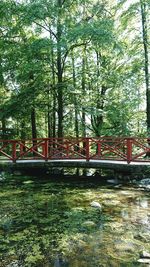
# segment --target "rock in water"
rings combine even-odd
[[[149,258],[150,260],[150,253],[146,252],[148,251],[143,251],[141,257],[144,258]]]
[[[95,201],[93,201],[90,203],[91,207],[92,207],[96,208],[100,210],[102,209],[102,207],[100,203]]]
[[[116,179],[108,179],[107,182],[113,184],[118,184],[118,180]]]
[[[150,264],[150,253],[146,252],[148,251],[143,251],[141,257],[138,261],[140,263]]]
[[[91,227],[95,227],[97,225],[92,221],[88,220],[84,222],[83,223],[82,225],[90,228]]]
[[[137,262],[141,263],[150,264],[150,259],[146,258],[142,258],[137,261]]]

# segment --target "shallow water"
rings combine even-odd
[[[105,267],[144,266],[143,264],[137,262],[142,251],[146,251],[150,253],[150,194],[140,188],[135,188],[132,186],[117,188],[107,185],[102,185],[97,179],[57,179],[33,177],[4,176],[0,183],[1,188],[0,193],[0,267],[34,266],[39,267]],[[102,206],[102,211],[89,206],[92,201],[98,201]]]

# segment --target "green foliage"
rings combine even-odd
[[[2,0],[0,4],[1,12],[0,17],[1,27],[0,50],[0,94],[1,98],[0,105],[0,120],[5,119],[7,125],[10,120],[17,133],[14,137],[27,136],[31,137],[31,110],[35,110],[38,137],[50,135],[55,135],[61,120],[61,127],[66,136],[82,135],[84,127],[88,135],[109,135],[116,132],[122,135],[139,133],[144,129],[130,126],[139,124],[141,119],[141,125],[145,125],[145,115],[141,115],[141,107],[144,103],[143,98],[143,71],[144,61],[139,24],[139,3],[135,3],[126,8],[126,1],[121,1],[116,5],[107,1],[94,2],[90,0],[86,1],[65,1],[59,6],[58,1],[23,1],[19,2]],[[119,104],[117,99],[114,94],[119,95]],[[130,91],[131,95],[130,102],[128,96]],[[71,58],[74,57],[74,66]],[[123,120],[126,126],[121,125]],[[114,131],[110,130],[115,126]],[[25,125],[24,130],[21,125]],[[138,94],[134,91],[141,92]],[[78,127],[78,134],[76,132]]]

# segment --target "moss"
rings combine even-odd
[[[38,267],[53,266],[55,262],[68,262],[69,266],[76,267],[115,266],[134,266],[138,259],[140,252],[144,250],[150,251],[149,232],[149,224],[148,215],[150,211],[150,197],[143,192],[133,188],[117,189],[95,186],[93,188],[91,182],[81,186],[77,183],[46,180],[34,178],[10,176],[1,184],[0,201],[0,263],[0,267],[5,266],[15,260],[25,267],[34,266]],[[91,201],[99,201],[102,205],[102,213],[90,206]]]

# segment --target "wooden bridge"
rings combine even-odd
[[[96,137],[78,138],[68,138],[44,138],[28,140],[0,140],[0,163],[5,161],[14,163],[21,162],[27,163],[40,162],[87,162],[85,163],[91,162],[104,163],[111,162],[111,164],[118,162],[118,164],[146,164],[150,164],[150,158],[148,157],[150,154],[150,139],[145,138],[127,137],[102,137],[94,138]]]

